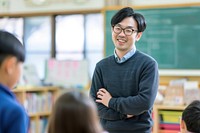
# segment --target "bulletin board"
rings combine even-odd
[[[77,61],[71,60],[63,60],[49,59],[48,61],[47,59],[46,66],[45,81],[46,83],[50,83],[54,85],[63,87],[68,88],[83,88],[88,87],[89,83],[89,78],[88,61],[86,60],[75,60]]]

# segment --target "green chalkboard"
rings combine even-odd
[[[159,69],[200,69],[200,59],[199,55],[200,51],[200,7],[182,7],[178,8],[172,8],[142,9],[135,11],[144,15],[146,19],[147,23],[147,28],[144,32],[142,38],[136,44],[137,49],[146,53],[150,55],[156,59],[159,65]],[[115,14],[116,10],[106,10],[105,13],[105,56],[109,56],[109,55],[113,54],[114,46],[111,37],[111,30],[110,23],[111,17]]]

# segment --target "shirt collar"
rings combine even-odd
[[[118,63],[123,63],[124,62],[134,55],[136,50],[136,47],[133,47],[129,52],[124,55],[121,59],[117,56],[116,51],[117,50],[114,50],[114,54],[115,58]]]

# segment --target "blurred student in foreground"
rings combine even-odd
[[[200,133],[200,102],[199,100],[195,100],[186,107],[182,114],[182,119],[180,123],[180,125],[181,133]]]
[[[29,118],[25,110],[22,106],[17,100],[15,94],[10,90],[14,88],[19,80],[21,74],[23,62],[25,61],[25,51],[23,46],[20,42],[15,36],[8,32],[0,30],[0,133],[27,133],[29,128]]]
[[[48,129],[48,133],[103,133],[103,130],[99,122],[95,103],[87,96],[83,93],[78,91],[71,91],[63,94],[57,99],[53,108],[52,115],[51,113]]]

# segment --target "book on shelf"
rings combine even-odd
[[[160,123],[159,127],[161,128],[159,129],[172,130],[178,130],[179,132],[180,128],[180,124],[172,123]]]
[[[183,100],[184,96],[184,88],[181,86],[168,86],[165,92],[165,96],[164,99],[163,104],[168,105],[184,105],[184,98]]]
[[[48,118],[46,117],[42,117],[41,119],[40,117],[39,125],[40,123],[39,128],[40,126],[39,130],[41,130],[38,132],[42,133],[46,133],[47,132]]]
[[[50,92],[46,92],[48,93],[27,93],[26,98],[26,108],[29,113],[45,112],[49,112],[51,110],[54,100],[53,102],[54,98],[52,97],[54,97],[52,93]]]
[[[179,79],[177,80],[172,80],[167,88],[165,92],[165,96],[164,99],[163,104],[170,105],[187,105],[193,101],[194,100],[200,100],[200,92],[199,85],[198,81],[189,81],[185,79]]]
[[[184,83],[188,81],[188,79],[186,78],[183,78],[179,79],[172,80],[169,82],[169,86],[178,86],[182,87]]]
[[[160,130],[159,133],[180,133],[180,131],[178,130],[168,130],[164,129],[166,130]]]
[[[184,82],[183,85],[184,89],[191,89],[196,88],[194,89],[199,88],[199,84],[198,81],[186,81],[188,82]]]
[[[176,124],[180,122],[180,118],[182,115],[182,111],[173,111],[165,110],[161,110],[160,112],[159,110],[159,115],[161,123],[167,123]]]
[[[37,130],[36,125],[36,121],[34,120],[30,120],[30,126],[29,133],[36,133],[36,128]]]

